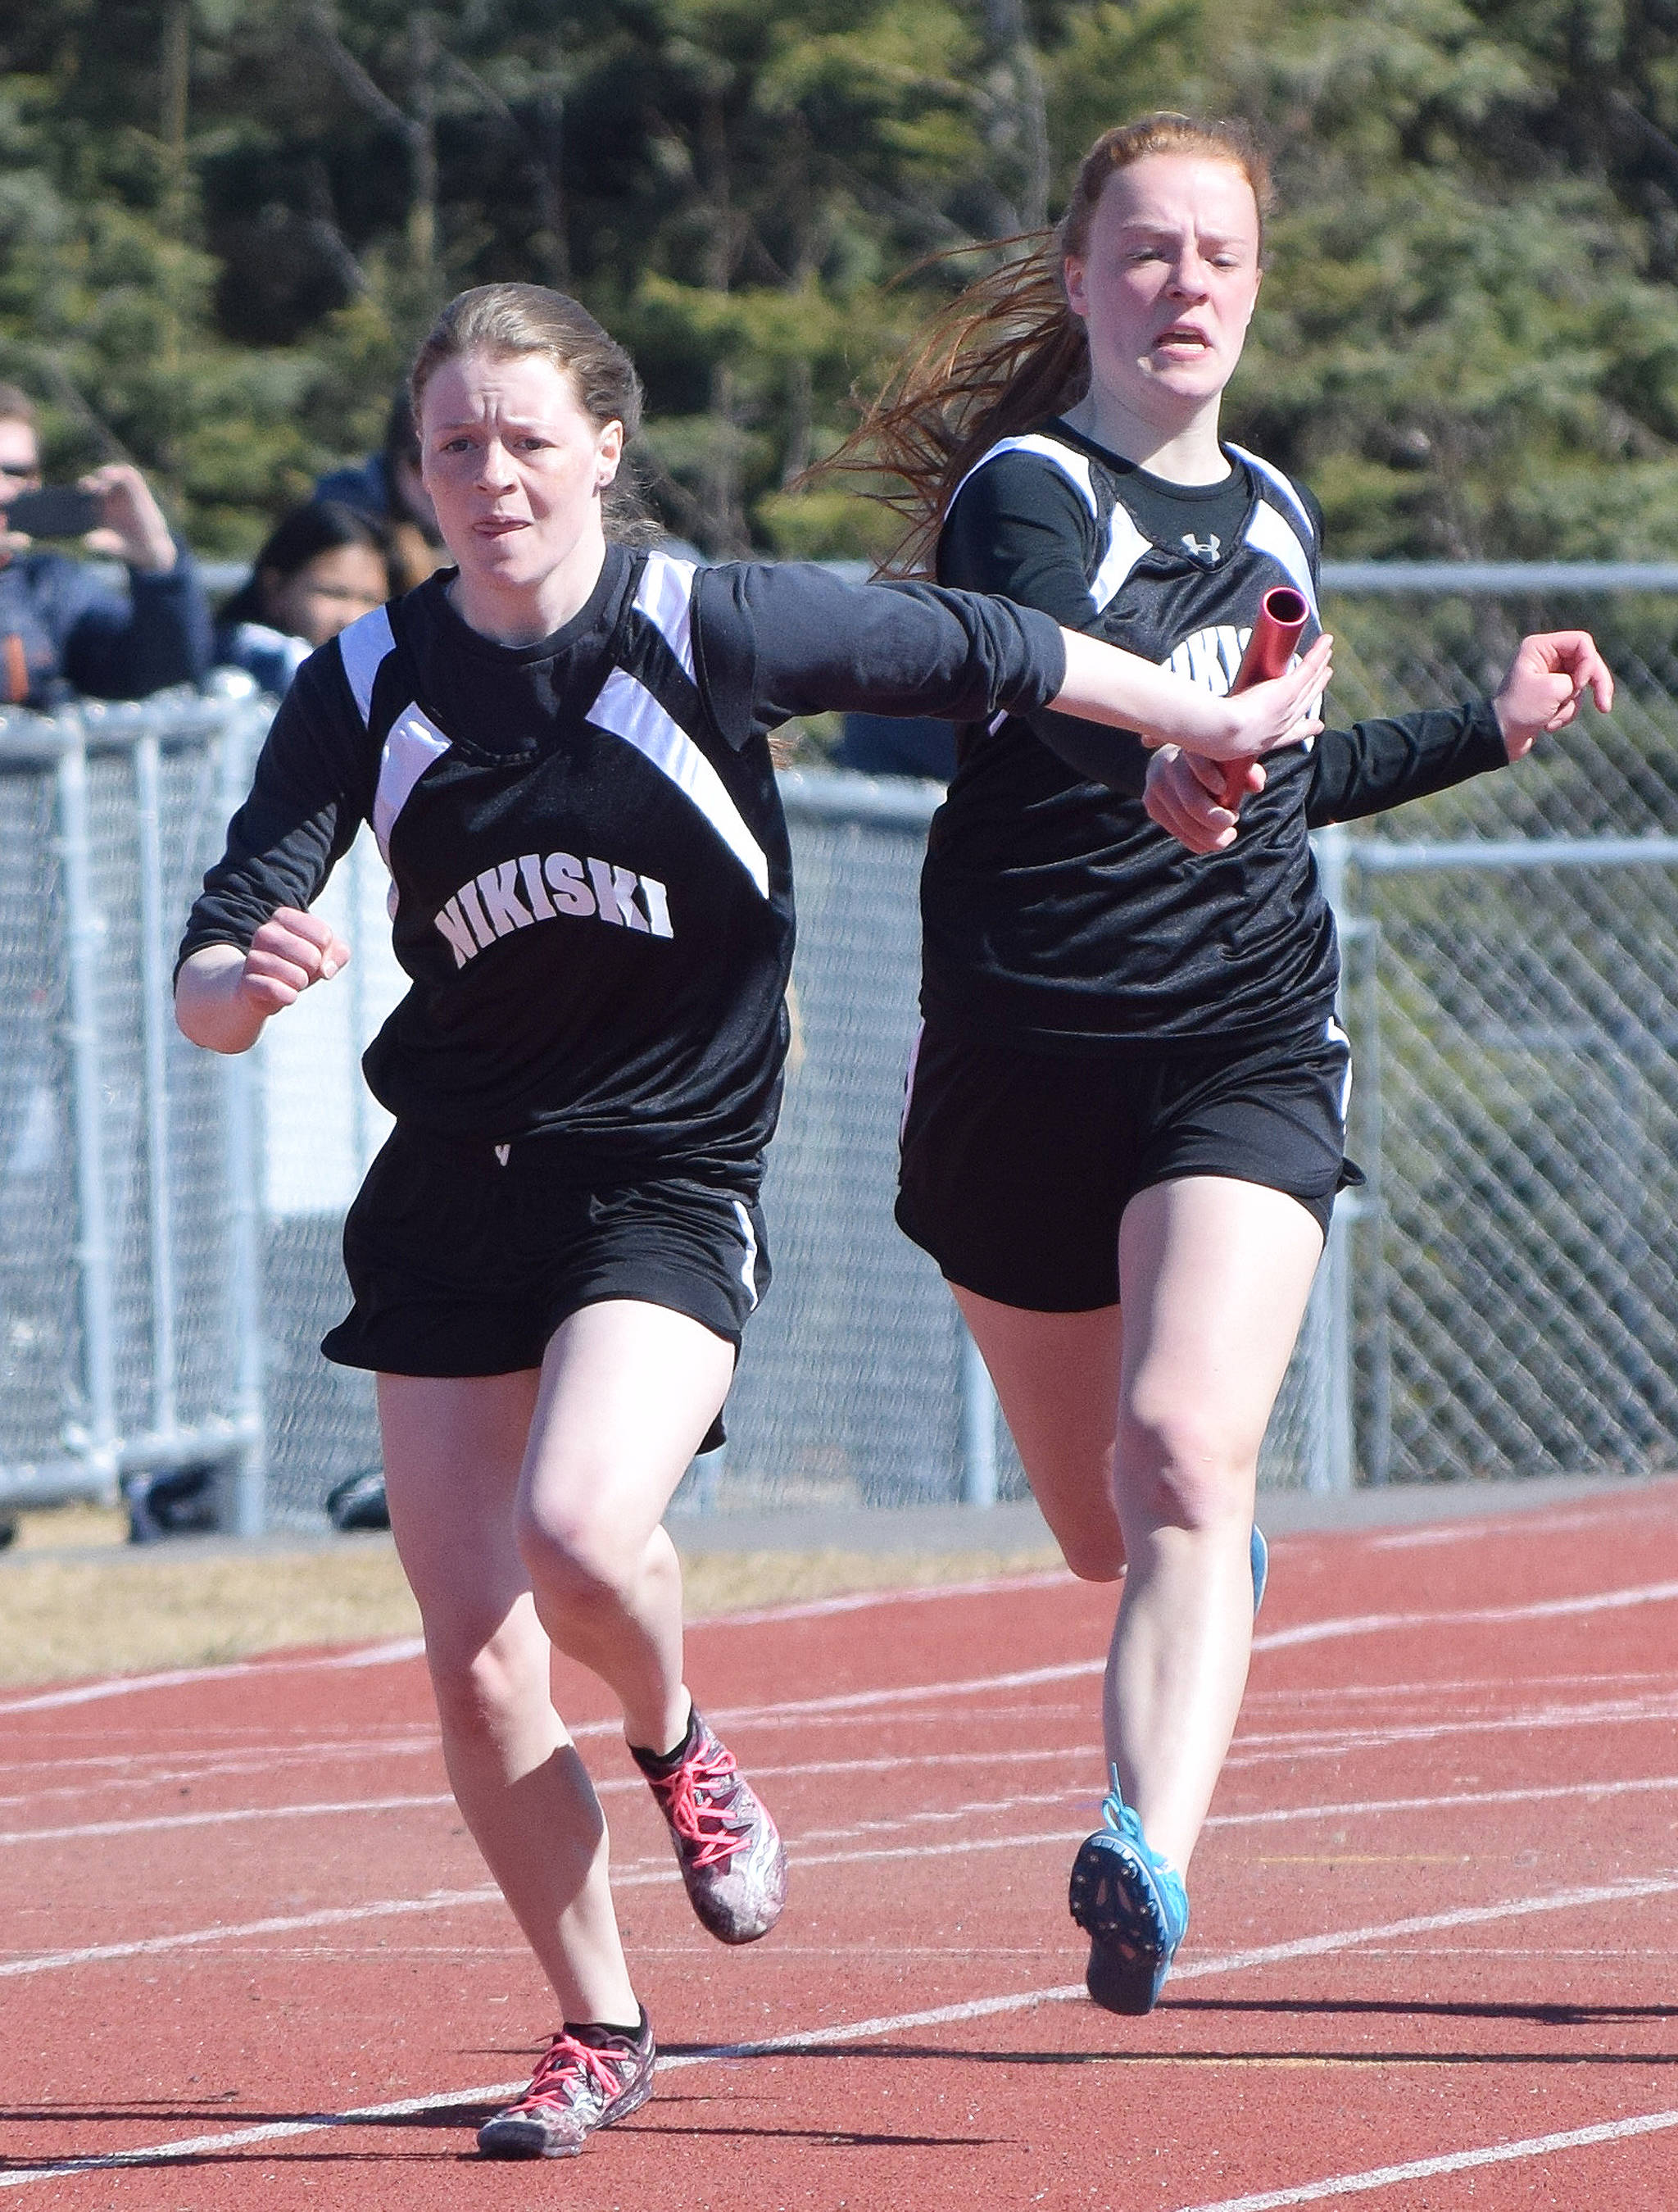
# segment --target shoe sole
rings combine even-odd
[[[1154,2009],[1175,1952],[1157,1902],[1153,1881],[1132,1850],[1118,1838],[1098,1833],[1085,1839],[1075,1859],[1069,1886],[1069,1905],[1075,1922],[1092,1940],[1085,1984],[1092,2000],[1106,2010],[1128,2016],[1143,2016]]]
[[[652,2093],[653,2082],[651,2072],[643,2081],[625,2091],[600,2119],[591,2124],[579,2141],[554,2143],[539,2121],[526,2118],[492,2119],[478,2130],[477,2142],[481,2154],[491,2159],[523,2160],[579,2156],[586,2146],[588,2136],[627,2118],[647,2101]]]

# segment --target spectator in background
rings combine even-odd
[[[257,556],[250,580],[220,611],[215,633],[215,665],[243,669],[265,693],[282,697],[301,661],[354,621],[397,594],[399,589],[384,526],[345,503],[320,498],[294,508],[275,527]]]
[[[82,541],[88,552],[122,560],[130,572],[127,594],[112,588],[91,565],[57,551],[34,550],[28,538],[7,528],[8,508],[19,494],[41,488],[37,411],[28,395],[15,386],[0,384],[0,703],[47,710],[76,693],[109,699],[136,699],[172,685],[198,683],[209,662],[209,613],[191,556],[173,537],[140,471],[128,463],[107,463],[79,480],[101,503],[101,525]]]
[[[342,503],[384,527],[389,538],[393,582],[397,593],[415,587],[447,560],[432,504],[421,477],[419,442],[409,394],[403,389],[392,400],[381,451],[365,460],[324,474],[314,487],[315,500]]]

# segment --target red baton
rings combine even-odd
[[[1290,586],[1278,586],[1267,591],[1235,678],[1229,688],[1232,696],[1260,683],[1275,678],[1286,672],[1311,612],[1304,595]],[[1245,763],[1231,764],[1226,774],[1225,805],[1239,809],[1245,786]]]

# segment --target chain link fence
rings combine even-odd
[[[1590,716],[1525,764],[1324,841],[1347,951],[1344,1014],[1357,1054],[1351,1145],[1371,1181],[1342,1208],[1266,1446],[1262,1480],[1282,1486],[1651,1468],[1672,1463],[1678,1438],[1678,670],[1663,641],[1669,600],[1602,602],[1621,686],[1612,720]],[[173,700],[0,726],[0,1509],[111,1492],[157,1470],[214,1467],[227,1526],[318,1522],[327,1489],[379,1456],[368,1378],[325,1364],[317,1345],[346,1302],[338,1248],[343,1211],[388,1125],[359,1079],[359,1051],[399,995],[376,851],[358,844],[322,902],[356,955],[341,981],[306,998],[241,1061],[195,1053],[169,1020],[168,971],[185,910],[242,791],[264,718],[259,702]],[[677,1503],[690,1509],[990,1499],[1022,1491],[1019,1466],[936,1270],[891,1224],[897,1124],[916,1006],[918,867],[936,789],[803,769],[784,778],[801,904],[793,1051],[766,1193],[777,1280],[748,1335],[724,1457],[698,1463]],[[1336,719],[1439,702],[1487,688],[1522,629],[1555,625],[1562,608],[1502,592],[1339,602]]]
[[[1670,596],[1625,591],[1586,606],[1506,579],[1496,592],[1344,599],[1336,606],[1336,719],[1441,703],[1493,686],[1522,631],[1593,622],[1616,670],[1613,717],[1587,715],[1510,772],[1480,779],[1363,826],[1345,840],[1341,914],[1347,969],[1343,1012],[1357,1056],[1351,1147],[1372,1176],[1345,1226],[1338,1299],[1353,1364],[1342,1442],[1355,1473],[1370,1482],[1502,1477],[1535,1472],[1641,1474],[1678,1462],[1678,674]]]
[[[221,1518],[230,1526],[257,1526],[263,1511],[251,1071],[197,1054],[173,1029],[167,983],[181,917],[204,867],[220,848],[227,815],[266,719],[254,709],[181,696],[137,708],[88,708],[50,720],[12,714],[0,722],[0,1508],[105,1495],[161,1472],[206,1469],[221,1478]]]

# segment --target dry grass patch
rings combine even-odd
[[[287,1646],[354,1643],[418,1632],[418,1613],[388,1540],[366,1538],[318,1552],[195,1554],[166,1546],[118,1557],[22,1553],[0,1564],[0,1681],[15,1685],[221,1662]]]
[[[124,1554],[105,1549],[79,1559],[66,1549],[65,1516],[51,1515],[58,1542],[48,1552],[34,1538],[0,1559],[0,1684],[15,1686],[218,1662],[288,1647],[349,1644],[418,1633],[419,1618],[388,1538],[366,1535],[294,1552],[164,1546]],[[688,1613],[695,1618],[875,1589],[928,1586],[1057,1565],[1052,1547],[1025,1550],[922,1553],[700,1552],[685,1562]],[[90,1532],[83,1540],[109,1545],[112,1531]]]

